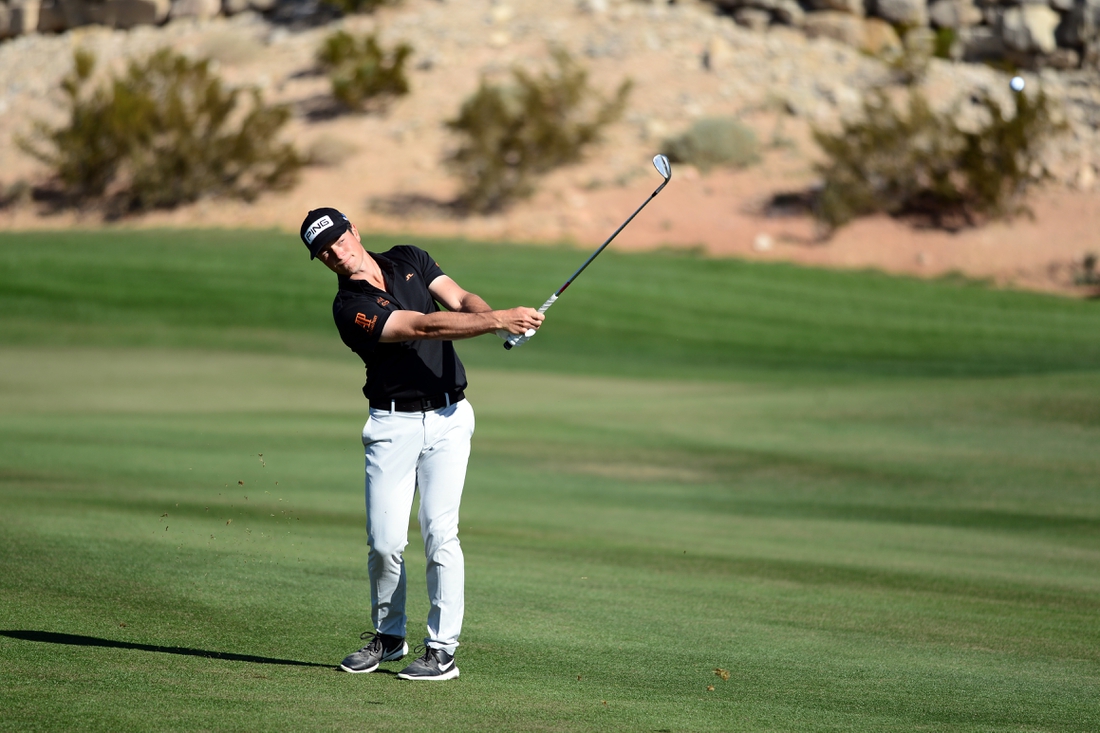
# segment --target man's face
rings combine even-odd
[[[363,269],[366,254],[357,231],[353,225],[337,240],[320,251],[317,256],[328,268],[339,275],[351,276],[359,272]]]

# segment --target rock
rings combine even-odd
[[[249,6],[251,10],[263,13],[274,9],[277,3],[277,0],[249,0]]]
[[[580,11],[591,14],[600,15],[607,13],[609,6],[608,0],[578,0],[577,6]]]
[[[222,0],[221,9],[223,14],[227,16],[232,16],[248,10],[250,9],[250,5],[249,0]]]
[[[783,24],[795,27],[800,27],[805,17],[806,13],[796,0],[755,0],[764,8],[772,12],[774,18]]]
[[[171,19],[184,18],[195,18],[201,20],[208,20],[220,14],[221,10],[221,0],[171,0],[170,15]]]
[[[809,38],[826,37],[842,42],[854,48],[862,48],[864,44],[864,20],[846,12],[832,11],[822,11],[808,14],[803,22],[803,30]]]
[[[170,7],[170,0],[105,0],[105,2],[84,3],[85,22],[123,29],[127,29],[142,25],[158,25],[167,18]]]
[[[11,35],[22,35],[36,32],[39,20],[40,0],[13,0],[9,6],[9,26]]]
[[[863,23],[863,41],[862,50],[874,56],[882,57],[900,54],[903,47],[900,39],[894,27],[882,19],[876,18],[866,18]]]
[[[1004,13],[1001,36],[1006,47],[1017,51],[1026,52],[1036,51],[1047,54],[1052,53],[1057,47],[1055,31],[1061,20],[1059,14],[1047,6],[1033,5],[1024,5],[1007,9]]]
[[[1002,58],[1007,50],[1001,36],[994,29],[987,26],[975,26],[973,27],[960,29],[957,40],[961,50],[961,56],[963,60],[973,62]]]
[[[838,11],[861,17],[865,16],[865,8],[863,0],[807,0],[807,4],[812,10],[819,11]]]
[[[942,28],[957,29],[976,25],[982,22],[983,18],[981,10],[970,0],[938,0],[930,5],[928,11],[930,21],[935,27]]]
[[[6,3],[0,3],[0,39],[11,37],[10,10]]]
[[[751,30],[760,32],[766,30],[771,23],[772,17],[770,13],[764,9],[745,7],[734,10],[733,17],[736,23]]]
[[[734,56],[734,51],[729,42],[719,35],[713,35],[708,41],[703,53],[702,61],[704,68],[710,71],[714,71],[729,67],[732,63]]]
[[[1085,3],[1074,5],[1072,10],[1067,14],[1056,32],[1056,39],[1061,45],[1071,47],[1083,46],[1096,39],[1098,34],[1097,30],[1100,26],[1100,5]]]
[[[1075,177],[1074,184],[1078,189],[1085,191],[1090,191],[1095,187],[1097,179],[1096,171],[1092,164],[1088,162],[1084,162],[1080,167]]]
[[[768,11],[775,20],[783,24],[800,28],[806,14],[797,0],[719,0],[715,3],[720,9],[735,13],[740,9],[747,8],[753,8]]]
[[[1080,67],[1081,63],[1081,57],[1077,50],[1070,48],[1057,48],[1052,52],[1042,57],[1041,62],[1041,67],[1063,70],[1075,69]]]
[[[63,8],[58,0],[47,0],[40,6],[37,30],[43,33],[55,33],[62,32],[71,27],[67,21],[67,16]]]
[[[920,26],[928,24],[927,6],[923,0],[875,0],[875,15],[893,24],[898,24],[910,26]]]

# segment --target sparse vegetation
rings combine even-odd
[[[382,49],[374,33],[358,39],[345,31],[338,31],[325,38],[316,58],[330,78],[334,97],[348,109],[359,111],[384,108],[392,99],[409,93],[409,85],[404,69],[406,61],[413,52],[412,45],[402,42],[389,51]]]
[[[79,49],[74,54],[74,70],[61,81],[70,121],[57,129],[36,121],[31,136],[18,139],[21,148],[49,166],[63,202],[73,204],[102,203],[112,215],[157,208],[169,208],[214,195],[252,200],[265,190],[289,188],[293,184],[302,161],[292,146],[275,140],[291,113],[285,106],[266,106],[258,89],[226,89],[205,60],[194,61],[165,48],[143,61],[131,61],[127,72],[104,85],[92,84],[95,56]]]
[[[339,165],[357,152],[357,147],[351,142],[346,139],[327,134],[318,138],[309,146],[306,158],[310,165],[321,167],[334,167]]]
[[[705,172],[716,166],[739,168],[748,166],[759,160],[757,139],[753,130],[733,117],[712,117],[698,120],[686,131],[677,137],[666,140],[661,151],[673,162],[690,164]]]
[[[814,210],[819,219],[830,228],[838,227],[859,216],[881,212],[893,215],[918,215],[937,227],[954,228],[974,224],[985,218],[1001,218],[1029,212],[1023,200],[1030,189],[1050,177],[1039,156],[1044,145],[1060,127],[1052,119],[1049,100],[1041,91],[1034,96],[1017,94],[1015,114],[1008,116],[996,100],[984,94],[975,98],[987,122],[976,131],[963,130],[955,120],[954,110],[937,114],[920,91],[910,88],[907,113],[901,113],[881,91],[866,99],[861,120],[844,124],[839,134],[815,130],[814,137],[828,159],[817,167],[824,180]]]
[[[560,48],[552,51],[556,69],[535,76],[519,68],[512,69],[512,84],[496,85],[483,79],[476,93],[463,103],[457,117],[447,122],[448,127],[460,135],[463,141],[446,162],[461,181],[460,205],[470,211],[487,212],[502,209],[515,200],[531,195],[537,177],[555,168],[579,160],[586,149],[597,141],[605,127],[620,118],[625,109],[632,82],[624,80],[611,98],[605,98],[589,85],[587,71]]]

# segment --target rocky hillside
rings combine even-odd
[[[269,99],[292,104],[296,114],[287,134],[320,164],[307,169],[296,191],[264,197],[252,206],[210,200],[179,210],[148,215],[134,222],[141,225],[190,224],[276,226],[295,231],[305,208],[325,204],[341,206],[366,228],[543,241],[599,242],[655,183],[648,161],[663,140],[705,115],[734,115],[753,126],[766,151],[763,164],[749,171],[700,174],[680,168],[658,207],[639,219],[623,246],[690,245],[710,251],[936,273],[956,269],[1038,287],[1060,286],[1051,271],[1069,267],[1086,252],[1079,240],[1056,251],[1026,225],[962,235],[918,235],[900,263],[844,249],[873,250],[859,225],[824,247],[812,237],[812,224],[804,219],[773,221],[759,215],[759,204],[772,193],[810,185],[816,152],[808,134],[811,126],[827,127],[858,111],[866,90],[894,83],[897,74],[890,64],[867,52],[868,43],[894,43],[874,18],[860,18],[861,34],[838,40],[842,34],[814,29],[833,13],[860,14],[837,9],[807,13],[785,25],[769,0],[749,0],[720,14],[709,2],[648,3],[625,0],[406,0],[373,13],[311,25],[301,17],[277,22],[254,9],[206,19],[199,13],[161,25],[136,25],[127,29],[85,24],[63,33],[23,34],[0,43],[0,184],[9,192],[40,179],[44,171],[12,145],[13,134],[28,132],[30,119],[59,119],[57,82],[70,68],[73,48],[92,49],[106,70],[165,46],[216,61],[218,72],[231,84],[259,86]],[[483,77],[502,78],[517,64],[539,69],[547,62],[549,44],[564,47],[588,66],[594,86],[610,91],[625,77],[635,82],[627,114],[585,162],[550,175],[535,198],[502,215],[455,220],[443,205],[456,191],[441,162],[455,143],[443,126]],[[383,114],[333,115],[327,80],[317,72],[314,57],[321,40],[336,28],[377,32],[385,46],[404,40],[414,46],[410,93]],[[1049,152],[1049,163],[1069,199],[1061,200],[1063,227],[1089,216],[1100,155],[1100,85],[1092,68],[1057,69],[1038,61],[1024,74],[1029,92],[1041,87],[1059,103],[1071,130]],[[988,90],[1011,108],[1013,96],[1004,73],[984,64],[933,58],[923,86],[941,109],[957,104],[963,116],[975,90]],[[73,212],[47,216],[26,196],[12,200],[0,213],[0,227],[17,228],[99,224],[94,213]],[[1033,240],[1048,249],[1011,263],[1002,278],[989,252],[949,255],[964,250],[967,237],[987,237],[992,232],[1026,252]],[[882,222],[892,240],[913,240],[904,227]],[[767,11],[768,25],[747,10]]]

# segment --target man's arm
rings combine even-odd
[[[444,275],[435,278],[429,286],[429,293],[449,311],[426,314],[409,311],[395,311],[387,319],[379,341],[388,343],[422,339],[451,340],[470,338],[500,330],[513,334],[521,334],[530,329],[539,329],[544,316],[535,309],[524,307],[495,311],[480,297],[463,289],[449,277]]]

